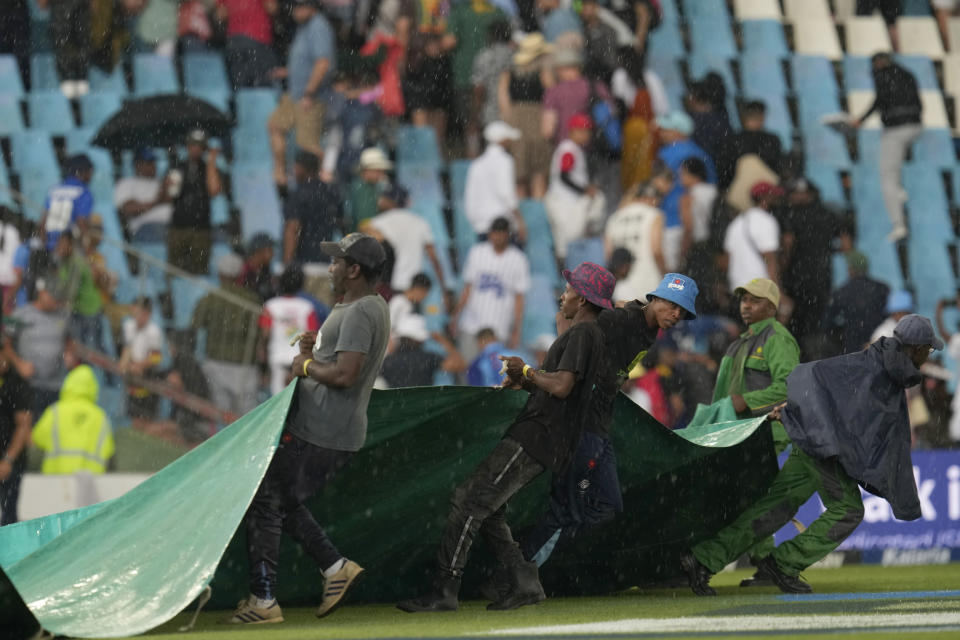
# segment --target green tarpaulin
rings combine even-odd
[[[83,509],[0,528],[0,563],[17,593],[0,579],[0,603],[11,621],[17,616],[18,593],[40,625],[53,633],[77,637],[132,635],[160,625],[188,605],[212,578],[214,606],[231,607],[247,592],[243,532],[232,538],[274,452],[292,394],[292,386],[120,498]],[[526,393],[467,387],[433,387],[375,392],[369,408],[369,434],[365,448],[310,507],[343,553],[380,578],[361,582],[353,601],[391,601],[417,593],[427,582],[451,491],[493,446],[525,400]],[[671,433],[623,395],[617,403],[614,433],[626,511],[619,518],[555,553],[541,573],[545,588],[552,594],[607,592],[670,577],[676,573],[678,553],[726,523],[763,492],[777,469],[768,427],[759,419],[703,426]],[[321,574],[292,542],[284,541],[278,595],[284,605],[319,602]],[[545,509],[549,477],[543,476],[511,501],[509,518],[519,532]],[[468,598],[484,563],[480,543],[464,590]]]

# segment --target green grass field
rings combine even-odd
[[[773,588],[742,590],[738,582],[751,573],[745,570],[722,573],[712,580],[719,593],[717,598],[697,598],[687,589],[632,590],[605,597],[549,599],[540,605],[509,612],[487,612],[483,601],[462,602],[459,613],[410,615],[388,605],[346,605],[323,621],[315,618],[311,609],[284,609],[285,623],[240,628],[222,623],[228,612],[202,612],[195,630],[183,634],[176,631],[191,618],[186,612],[146,636],[190,640],[224,640],[231,638],[278,640],[372,638],[514,638],[539,636],[557,638],[615,637],[688,638],[713,638],[842,639],[901,640],[905,637],[960,639],[960,564],[947,565],[906,567],[850,566],[839,569],[812,570],[804,574],[817,592],[811,596],[785,596]]]

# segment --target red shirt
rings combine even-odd
[[[224,6],[227,10],[228,15],[227,22],[227,36],[245,36],[267,45],[272,44],[272,32],[271,19],[264,6],[264,0],[217,0],[218,6]]]

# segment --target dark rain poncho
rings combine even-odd
[[[906,354],[899,350],[897,338],[882,338],[864,351],[799,365],[787,379],[788,403],[782,415],[784,426],[793,443],[810,456],[820,459],[838,456],[843,469],[863,487],[891,503],[895,516],[903,521],[920,518],[921,510],[910,457],[911,436],[904,389],[920,383],[921,374]]]

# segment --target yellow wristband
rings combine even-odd
[[[309,377],[307,369],[309,364],[314,361],[312,358],[308,358],[304,363],[303,368],[303,373],[304,377]]]
[[[525,364],[522,370],[522,376],[529,379],[531,377],[529,373],[532,369],[530,366]]]

